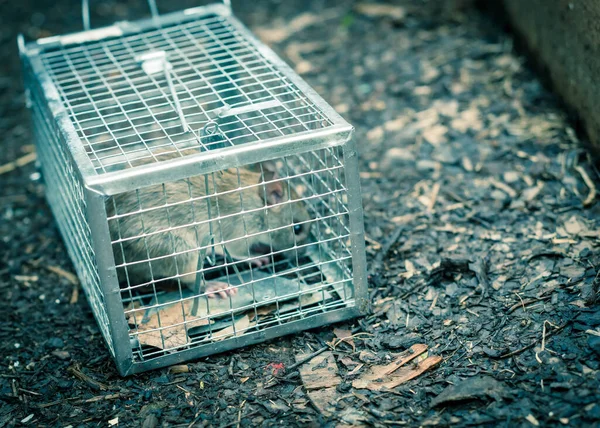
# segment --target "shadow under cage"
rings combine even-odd
[[[47,197],[90,305],[120,373],[124,375],[207,355],[361,315],[368,311],[362,212],[356,152],[351,138],[353,129],[297,75],[232,16],[228,4],[215,4],[108,27],[20,44],[26,86],[34,124],[36,144],[47,189]]]

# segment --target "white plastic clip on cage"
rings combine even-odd
[[[160,16],[151,0],[152,18],[91,30],[84,6],[84,32],[47,38],[26,44],[19,40],[36,141],[49,202],[86,295],[120,373],[124,375],[192,359],[364,314],[368,307],[361,198],[352,127],[234,17],[228,4],[215,4]]]

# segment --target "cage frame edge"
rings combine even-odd
[[[84,195],[86,202],[86,215],[91,234],[91,238],[95,256],[106,313],[109,323],[108,328],[112,341],[112,346],[114,353],[112,357],[116,365],[118,372],[122,375],[129,372],[133,364],[133,353],[129,339],[129,328],[126,320],[121,297],[121,292],[116,270],[116,266],[113,249],[111,243],[105,203],[105,196],[84,185]]]

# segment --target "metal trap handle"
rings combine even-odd
[[[89,7],[89,0],[82,0],[82,16],[83,26],[85,31],[89,31],[91,29]],[[158,19],[159,15],[158,9],[156,4],[156,0],[147,0],[148,5],[153,19]],[[225,5],[231,10],[231,0],[222,0]]]

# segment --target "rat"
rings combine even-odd
[[[180,275],[181,282],[191,289],[195,288],[199,254],[198,247],[210,245],[211,219],[215,253],[224,256],[223,244],[231,258],[238,260],[253,258],[250,262],[259,267],[269,263],[271,259],[267,254],[292,249],[308,242],[310,233],[311,217],[304,202],[292,187],[278,176],[274,162],[264,162],[254,166],[227,169],[208,175],[208,194],[214,196],[203,198],[207,193],[206,178],[202,175],[115,195],[107,204],[108,217],[118,216],[108,221],[112,240],[125,239],[120,243],[113,243],[116,264],[128,263],[126,270],[119,268],[119,282],[135,284]],[[225,282],[207,281],[200,291],[208,297],[226,297],[238,291]],[[175,152],[161,157],[165,159],[179,157]],[[209,247],[205,255],[213,253]],[[297,248],[298,253],[302,253],[303,248]]]

